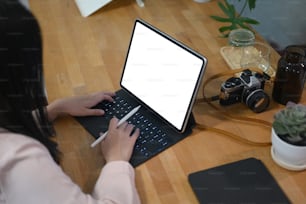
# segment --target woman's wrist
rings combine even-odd
[[[47,106],[48,118],[50,122],[54,121],[58,116],[59,118],[59,116],[64,114],[61,106],[61,99],[57,99],[59,100],[56,100],[51,103]]]

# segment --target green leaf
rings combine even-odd
[[[235,8],[233,4],[230,4],[226,1],[228,0],[225,0],[225,2],[228,8],[229,12],[231,15],[230,17],[233,18],[236,16],[236,12]]]
[[[288,133],[287,129],[285,128],[287,127],[284,127],[283,123],[282,123],[279,121],[274,121],[273,123],[273,127],[276,133],[280,135],[283,135]]]
[[[221,17],[217,16],[209,16],[212,18],[217,21],[222,22],[232,22],[232,19],[228,18]]]
[[[226,31],[230,31],[234,29],[235,29],[233,25],[229,26],[225,26],[221,27],[218,29],[220,33],[224,33]]]
[[[243,11],[248,5],[250,10],[254,9],[256,4],[256,0],[244,0],[244,5],[242,11],[238,14],[233,4],[230,4],[228,0],[221,0],[217,2],[219,7],[222,10],[226,17],[222,17],[213,15],[209,16],[214,20],[225,23],[229,23],[229,25],[220,27],[219,30],[223,37],[227,37],[230,31],[237,28],[242,27],[240,28],[250,29],[249,25],[251,24],[256,25],[260,23],[256,20],[251,18],[246,17],[242,17],[241,15]],[[237,1],[241,2],[241,0]]]
[[[251,10],[255,9],[256,5],[256,0],[248,0],[249,9]]]
[[[245,29],[250,30],[250,28],[248,26],[241,22],[237,22],[237,23],[240,27]]]
[[[236,14],[234,13],[232,13],[232,12],[228,6],[227,0],[224,0],[224,5],[222,2],[218,2],[218,6],[219,6],[226,16],[231,17],[232,17]]]
[[[245,17],[240,17],[240,20],[243,22],[250,24],[258,25],[260,23],[256,20],[251,18]]]

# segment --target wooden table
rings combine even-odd
[[[216,1],[202,4],[196,3],[192,0],[154,0],[145,2],[145,7],[141,8],[132,0],[114,1],[88,18],[82,18],[73,0],[30,0],[31,9],[37,17],[41,26],[44,49],[44,68],[49,101],[62,97],[84,94],[102,90],[117,90],[135,18],[141,18],[206,56],[209,61],[204,80],[215,74],[229,69],[219,52],[220,48],[227,44],[227,39],[219,37],[218,29],[222,24],[212,20],[209,15],[222,15]],[[270,155],[270,147],[259,147],[245,144],[233,139],[212,132],[195,129],[192,135],[136,168],[136,183],[142,202],[156,204],[160,203],[175,204],[197,203],[196,198],[187,180],[187,175],[193,172],[249,157],[254,157],[263,161],[293,203],[303,203],[306,199],[306,171],[296,172],[285,170],[274,163]],[[94,140],[73,118],[68,117],[56,120],[57,140],[64,155],[62,165],[65,172],[86,192],[90,192],[103,165],[104,161],[98,149],[91,149],[90,145]],[[223,129],[255,141],[270,141],[270,133],[271,129],[233,121],[223,117],[220,113],[206,104],[196,104],[193,111],[198,123],[202,123],[211,127]],[[244,104],[237,104],[226,108],[230,113],[261,119],[272,122],[274,113],[283,106],[273,103],[266,112],[259,114],[253,114]],[[222,80],[217,80],[207,87],[207,95],[218,94]],[[279,57],[277,53],[273,52],[271,61],[274,68]],[[267,86],[267,92],[271,95],[271,87]],[[306,96],[304,91],[302,101],[306,102]],[[256,35],[257,39],[261,40],[260,36]]]

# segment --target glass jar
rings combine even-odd
[[[241,47],[248,46],[252,45],[255,41],[255,36],[253,32],[249,30],[240,28],[241,29],[236,29],[231,31],[229,34],[228,40],[229,44],[230,45],[234,47]]]
[[[230,32],[228,38],[228,46],[221,48],[221,53],[226,60],[230,67],[233,69],[241,68],[240,63],[242,55],[242,48],[248,46],[253,45],[255,41],[255,36],[253,32],[249,30],[245,29],[235,29]]]

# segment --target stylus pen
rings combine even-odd
[[[138,106],[133,109],[118,122],[117,127],[118,127],[125,122],[140,109],[141,106],[140,105]],[[92,149],[94,147],[103,140],[106,136],[108,132],[107,130],[103,135],[101,135],[98,139],[94,141],[91,145]]]

